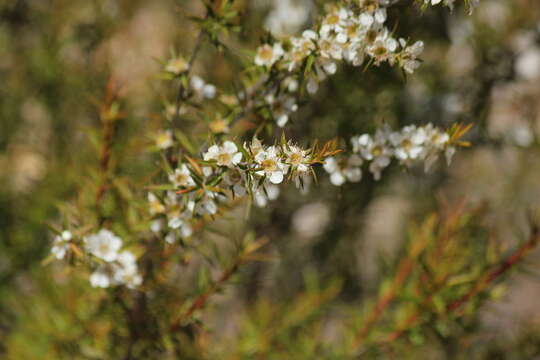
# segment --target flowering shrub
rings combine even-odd
[[[452,357],[476,329],[485,300],[501,296],[496,282],[523,261],[539,242],[538,216],[533,210],[520,230],[525,235],[505,253],[494,239],[497,228],[490,207],[473,198],[472,204],[448,199],[443,192],[467,166],[463,164],[476,147],[493,140],[498,145],[506,140],[485,137],[486,89],[510,75],[491,78],[505,64],[485,72],[482,85],[466,87],[468,78],[482,67],[458,77],[460,58],[452,59],[449,71],[439,69],[444,37],[458,38],[452,46],[464,46],[471,38],[487,53],[469,54],[492,62],[492,38],[482,43],[465,23],[485,6],[478,1],[431,0],[403,1],[379,0],[338,0],[321,5],[310,1],[279,0],[266,10],[261,2],[219,0],[181,3],[180,40],[163,42],[173,50],[153,63],[158,69],[149,75],[153,91],[140,97],[123,82],[133,84],[136,71],[126,71],[124,62],[105,74],[92,69],[82,83],[97,84],[86,114],[77,116],[85,120],[84,136],[65,137],[73,147],[57,156],[70,156],[55,173],[65,175],[71,185],[43,202],[59,205],[39,218],[50,222],[45,257],[40,266],[44,292],[56,287],[70,295],[34,308],[52,314],[53,321],[37,316],[35,328],[9,328],[6,345],[14,358],[35,358],[42,351],[43,358],[342,359],[393,357],[398,353],[415,359],[426,355],[424,348]],[[527,64],[540,64],[531,52],[516,61],[516,74],[530,80],[538,76]],[[503,136],[524,146],[535,144],[535,137],[527,125]],[[157,10],[151,22],[133,20],[131,31],[151,32],[164,14]],[[93,52],[92,62],[124,45],[121,35]],[[104,2],[97,7],[110,15],[141,4],[114,5]],[[19,345],[32,339],[36,330],[48,336],[34,351]],[[431,22],[458,23],[450,33],[431,31]],[[61,59],[78,58],[78,50],[67,47],[57,53]],[[66,104],[82,102],[69,91],[76,84],[66,82]],[[368,239],[384,243],[382,267],[374,263],[380,249]],[[412,220],[402,225],[390,215],[402,211]],[[31,309],[40,301],[28,296],[20,305]],[[41,116],[39,106],[29,104],[30,118]],[[396,199],[398,191],[410,197],[406,205]],[[17,308],[17,300],[9,299],[5,303]],[[403,242],[391,245],[392,236]],[[150,52],[149,41],[142,49]]]

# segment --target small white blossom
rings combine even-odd
[[[69,243],[73,236],[70,231],[65,230],[59,235],[55,236],[53,241],[53,245],[51,249],[51,253],[59,260],[63,259],[69,249]]]
[[[177,187],[190,187],[195,186],[195,183],[188,168],[186,164],[182,164],[171,174],[169,174],[169,180]]]
[[[189,66],[188,62],[186,60],[181,57],[176,57],[178,58],[170,59],[165,66],[165,70],[176,75],[178,75],[188,70]]]
[[[90,276],[90,282],[93,287],[107,288],[111,285],[113,281],[110,267],[106,265],[100,265]]]
[[[261,186],[253,190],[254,196],[254,202],[257,207],[265,207],[269,202],[277,199],[280,193],[279,187],[266,181]]]
[[[259,175],[268,177],[271,183],[278,184],[282,182],[284,178],[284,175],[287,171],[287,165],[283,163],[278,153],[278,148],[274,146],[271,146],[266,149],[258,153],[255,157],[256,162],[262,167],[262,170],[258,171]]]
[[[161,214],[161,213],[165,212],[166,208],[165,207],[160,200],[156,195],[150,192],[149,192],[147,196],[147,197],[149,204],[149,211],[151,215]]]
[[[242,153],[238,151],[237,146],[233,142],[229,141],[225,141],[222,146],[214,145],[210,147],[203,157],[205,161],[211,160],[215,160],[219,166],[223,166],[232,167],[238,164],[242,159]]]
[[[174,143],[173,140],[173,135],[171,130],[167,130],[161,132],[157,134],[155,138],[156,144],[157,147],[161,149],[166,149],[172,147]]]
[[[281,43],[277,42],[272,45],[266,44],[262,45],[257,49],[257,53],[255,57],[255,64],[261,66],[271,67],[275,63],[284,55],[284,52]]]
[[[85,245],[87,250],[93,255],[107,262],[115,261],[118,255],[118,251],[122,245],[122,240],[110,231],[105,229],[101,229],[98,233],[90,235],[84,238]]]

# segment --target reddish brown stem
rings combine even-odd
[[[449,314],[459,310],[465,304],[475,296],[479,294],[495,281],[507,272],[517,264],[531,251],[537,246],[540,239],[540,229],[535,226],[532,229],[531,234],[527,242],[523,244],[519,247],[502,262],[487,272],[478,281],[469,291],[459,298],[446,306],[446,313]],[[409,329],[416,324],[420,317],[420,312],[417,310],[406,319],[403,326],[389,334],[389,335],[378,343],[389,343],[399,338]],[[433,293],[426,298],[424,302],[425,305],[429,304],[435,293]]]
[[[184,320],[188,319],[198,310],[204,308],[210,296],[214,294],[221,289],[224,284],[234,275],[244,260],[240,257],[236,262],[221,274],[221,275],[209,289],[195,298],[195,299],[188,309],[175,320],[170,327],[170,331],[174,332],[178,331],[181,327]]]

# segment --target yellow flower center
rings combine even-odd
[[[262,161],[261,165],[264,169],[266,171],[271,172],[276,170],[277,168],[277,164],[275,160],[271,159],[264,159],[266,160]]]
[[[335,25],[339,23],[339,16],[336,14],[329,14],[327,18],[326,23],[330,25]]]
[[[299,165],[302,161],[303,158],[301,154],[299,153],[292,153],[289,158],[289,162],[294,165]]]
[[[265,45],[259,49],[259,57],[265,61],[269,61],[272,59],[273,55],[273,49],[269,45]]]
[[[226,165],[230,163],[231,159],[231,155],[228,153],[220,153],[217,158],[217,161],[218,165]]]

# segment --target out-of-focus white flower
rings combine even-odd
[[[161,232],[164,228],[164,223],[163,219],[157,219],[153,221],[152,221],[150,225],[150,230],[155,233],[157,233]]]
[[[289,35],[294,33],[300,29],[307,21],[312,8],[311,1],[307,0],[296,1],[294,0],[276,0],[273,8],[268,15],[265,21],[265,27],[271,31],[275,35]]]
[[[165,70],[168,72],[178,75],[188,70],[189,66],[188,62],[183,58],[181,57],[176,57],[178,58],[170,59],[165,66]]]
[[[265,98],[266,103],[269,105],[272,112],[272,114],[276,121],[276,124],[280,127],[284,127],[289,119],[289,115],[294,112],[298,109],[295,98],[286,94],[282,94],[276,97],[272,94],[268,94]]]
[[[330,175],[330,181],[333,185],[338,186],[343,185],[346,181],[353,182],[358,182],[361,180],[362,172],[360,166],[362,165],[363,161],[358,155],[354,154],[347,158],[338,160],[334,157],[330,157],[326,159],[323,167]]]
[[[90,282],[93,287],[107,288],[111,285],[113,280],[111,276],[111,270],[109,266],[105,265],[100,265],[90,276]]]
[[[136,288],[142,284],[142,276],[139,274],[135,256],[129,251],[125,250],[118,254],[114,262],[106,264],[100,264],[91,275],[89,280],[92,286],[95,287],[107,288],[111,286],[124,285],[132,289]]]
[[[260,152],[255,156],[255,160],[263,169],[257,172],[260,176],[267,176],[272,184],[278,184],[283,181],[284,175],[287,171],[287,165],[283,163],[280,157],[278,152],[278,148],[274,146],[271,146],[264,150]]]
[[[132,289],[140,286],[142,282],[142,278],[138,271],[135,255],[129,251],[125,250],[118,255],[117,262],[113,266],[113,277],[115,284],[123,284]]]
[[[182,164],[176,169],[175,169],[174,173],[169,174],[169,180],[177,187],[188,187],[195,186],[195,183],[188,168],[186,164]]]
[[[149,211],[151,215],[153,215],[160,214],[165,212],[165,207],[156,195],[150,192],[149,192],[147,196],[149,204]]]
[[[242,196],[246,195],[247,191],[245,185],[245,173],[238,169],[232,169],[226,173],[223,178],[223,181],[233,193],[233,197]]]
[[[109,230],[105,229],[101,229],[98,233],[90,235],[84,238],[85,245],[87,250],[93,255],[107,262],[115,261],[118,255],[118,251],[122,245],[122,240]]]
[[[51,253],[59,260],[63,259],[69,249],[69,243],[73,236],[71,232],[66,230],[59,235],[55,236],[53,241],[53,245],[51,249]]]
[[[173,142],[173,135],[171,130],[167,130],[161,132],[157,134],[155,138],[156,146],[161,149],[166,149],[172,147],[174,143]]]
[[[533,47],[524,51],[517,59],[515,63],[515,70],[517,75],[521,78],[527,80],[534,80],[540,78],[540,47]]]
[[[517,124],[516,126],[512,127],[510,135],[514,143],[519,146],[523,147],[527,147],[531,145],[534,141],[534,134],[531,130],[530,126],[523,124]]]
[[[232,167],[238,164],[242,159],[242,153],[238,151],[237,146],[233,142],[229,141],[225,141],[222,146],[214,145],[210,147],[203,157],[205,161],[211,160],[215,160],[219,166],[223,166]]]
[[[190,86],[200,98],[212,99],[216,97],[217,92],[217,88],[213,85],[205,82],[202,78],[194,74],[190,79]]]
[[[253,189],[254,201],[255,205],[259,207],[265,207],[268,203],[268,201],[272,201],[277,199],[280,193],[280,190],[278,186],[268,182],[269,181],[265,181],[262,185],[258,187]]]
[[[193,231],[191,224],[188,220],[186,214],[181,214],[175,213],[177,214],[170,214],[169,218],[168,225],[171,229],[178,230],[180,231],[180,235],[184,238],[190,237],[192,235]]]
[[[257,49],[257,53],[255,57],[255,65],[270,67],[285,54],[284,53],[281,43],[277,42],[272,45],[266,44],[261,46]]]

